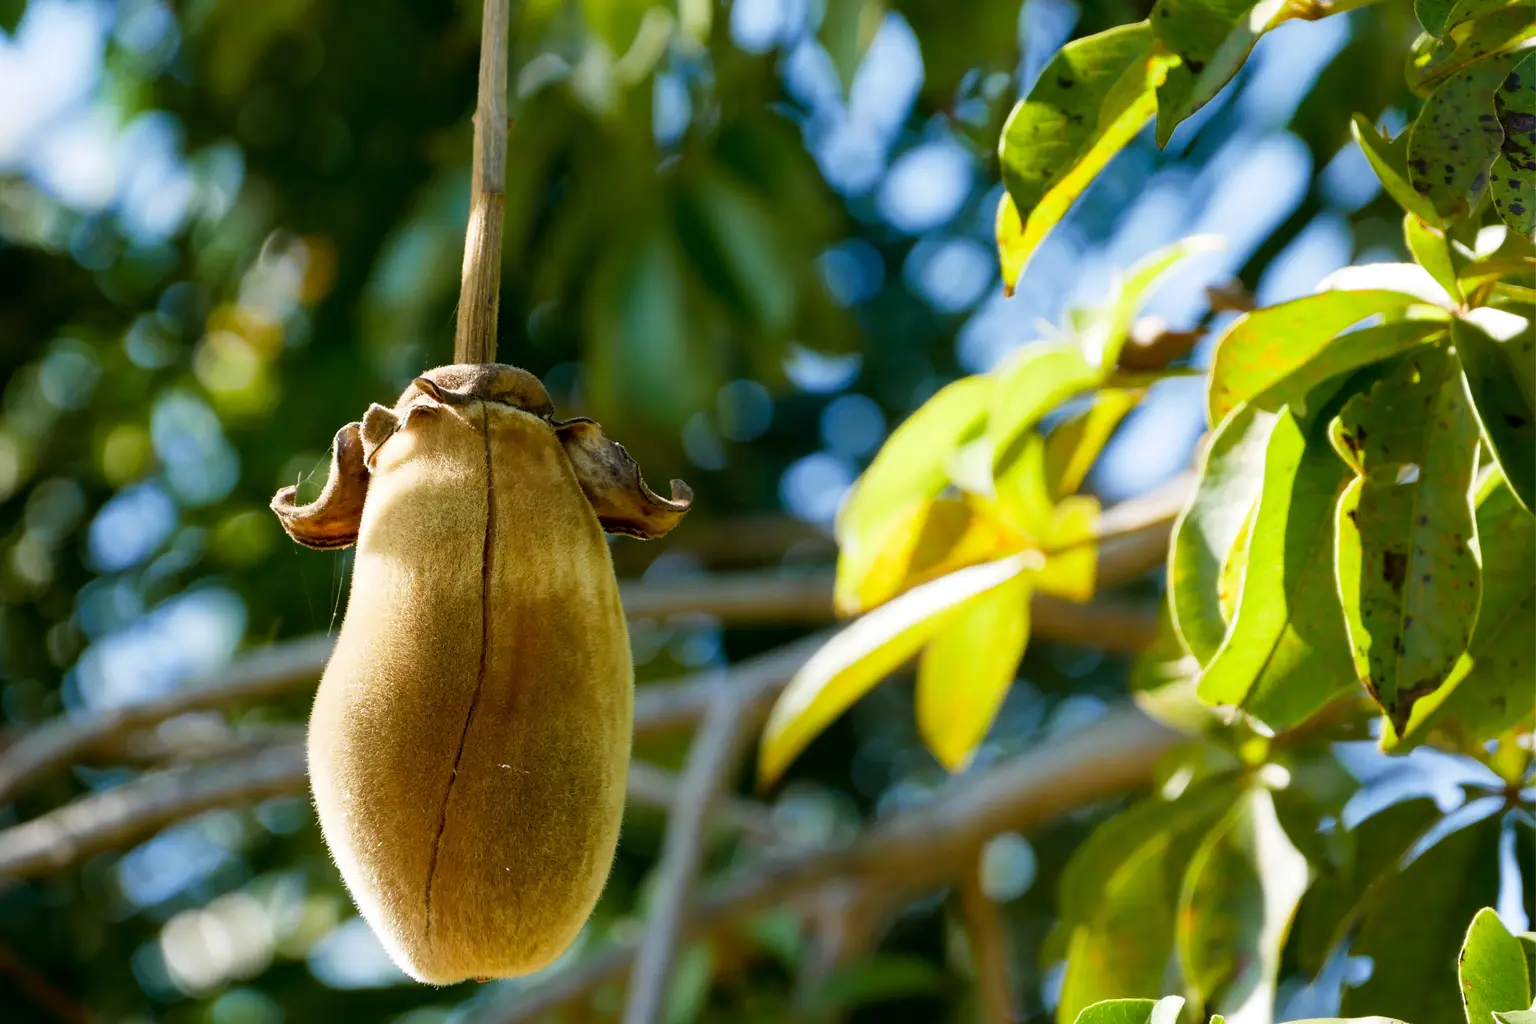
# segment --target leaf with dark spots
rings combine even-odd
[[[1509,228],[1527,238],[1536,237],[1536,212],[1528,201],[1528,180],[1514,175],[1536,172],[1536,54],[1525,56],[1507,76],[1495,98],[1495,106],[1505,134],[1500,153],[1493,163],[1491,173],[1497,177],[1491,190],[1496,210]]]
[[[1149,24],[1143,21],[1073,41],[1057,53],[1026,97],[1018,102],[1005,123],[999,145],[1001,172],[1007,192],[997,210],[996,233],[1005,291],[1010,291],[1046,233],[1059,222],[1078,195],[1151,118],[1157,108],[1156,89],[1174,58],[1158,49]]]
[[[1240,68],[1260,36],[1280,23],[1288,15],[1285,0],[1157,0],[1151,25],[1157,37],[1169,51],[1179,55],[1180,63],[1170,69],[1158,91],[1157,144],[1164,147],[1176,127],[1218,94]]]
[[[1536,33],[1536,19],[1531,18],[1529,4],[1516,0],[1493,9],[1481,11],[1471,20],[1460,24],[1442,39],[1424,36],[1415,45],[1409,69],[1409,84],[1419,95],[1427,95],[1440,84],[1490,55],[1511,53]]]
[[[1513,56],[1498,55],[1469,66],[1443,82],[1430,97],[1408,135],[1409,177],[1416,190],[1428,198],[1441,219],[1448,222],[1464,218],[1476,207],[1486,186],[1488,170],[1501,150],[1505,134],[1494,111],[1494,95],[1512,68]],[[1448,169],[1443,175],[1425,175],[1422,169],[1425,165]]]
[[[1367,437],[1353,457],[1357,475],[1339,500],[1335,552],[1339,592],[1357,676],[1374,688],[1374,697],[1399,729],[1407,722],[1424,680],[1445,680],[1466,648],[1477,615],[1480,573],[1476,555],[1464,539],[1476,535],[1468,493],[1476,459],[1476,426],[1461,385],[1459,365],[1444,347],[1423,347],[1401,361],[1384,381],[1348,402],[1330,429],[1337,450],[1344,452],[1342,437],[1368,425]],[[1400,470],[1405,463],[1419,466],[1418,474],[1402,483]]]

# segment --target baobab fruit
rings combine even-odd
[[[357,546],[349,606],[315,700],[308,732],[308,772],[324,838],[360,911],[398,965],[419,981],[437,984],[528,974],[549,964],[575,940],[605,885],[619,834],[632,732],[633,670],[627,630],[604,530],[652,539],[672,530],[692,502],[687,486],[674,480],[670,500],[650,492],[631,458],[590,419],[555,420],[548,395],[535,376],[508,365],[442,366],[413,381],[392,410],[376,404],[336,434],[329,478],[315,502],[298,506],[293,486],[278,492],[271,505],[294,540],[314,548]]]

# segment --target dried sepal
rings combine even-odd
[[[586,417],[554,423],[558,437],[585,495],[605,530],[642,539],[658,539],[674,528],[691,506],[693,498],[692,490],[681,480],[671,480],[671,499],[664,498],[651,491],[643,480],[639,467],[622,446],[606,438],[598,424]]]
[[[334,437],[329,477],[319,496],[307,506],[297,504],[297,486],[290,485],[278,491],[270,505],[287,533],[297,542],[308,547],[325,550],[349,547],[356,542],[369,482],[369,473],[365,459],[361,424],[353,421],[340,429]]]

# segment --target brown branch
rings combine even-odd
[[[765,909],[798,898],[837,878],[854,878],[885,894],[891,905],[952,880],[972,862],[987,839],[1007,830],[1026,830],[1062,814],[1148,783],[1157,759],[1177,741],[1178,735],[1131,707],[1122,706],[1068,737],[1050,739],[979,774],[959,777],[926,804],[872,825],[847,847],[813,851],[782,862],[769,862],[726,884],[702,902],[687,923],[683,936],[729,927]],[[503,1001],[487,1005],[470,1019],[476,1024],[512,1024],[532,1020],[624,975],[637,953],[634,941],[623,941],[588,955],[554,976]]]
[[[461,280],[461,289],[454,349],[456,363],[495,363],[502,253],[508,125],[506,99],[507,95],[509,0],[484,0],[477,101],[474,119],[474,147],[470,210]]]
[[[1007,1024],[1019,1020],[1010,968],[1009,942],[999,908],[984,891],[981,883],[979,859],[973,859],[970,865],[960,873],[957,888],[965,930],[969,943],[971,960],[979,991],[983,1020],[989,1024]]]
[[[306,795],[308,788],[303,742],[270,745],[252,753],[209,764],[179,766],[145,773],[114,789],[83,797],[30,821],[0,831],[0,880],[42,876],[64,870],[98,853],[133,846],[169,826],[206,811],[277,797]],[[643,762],[631,763],[627,795],[636,804],[671,810],[679,801],[679,785],[670,773]],[[765,807],[753,801],[733,798],[718,801],[717,816],[720,824],[739,829],[761,840],[778,836]]]

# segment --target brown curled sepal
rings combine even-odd
[[[287,486],[278,491],[270,505],[287,533],[297,542],[308,547],[323,550],[346,548],[356,542],[369,481],[369,473],[365,463],[360,423],[352,422],[340,429],[334,438],[330,472],[325,486],[314,502],[301,506],[296,503],[297,486]]]
[[[671,531],[692,505],[692,490],[681,480],[671,480],[671,499],[664,498],[651,491],[644,482],[639,467],[622,446],[606,438],[597,422],[584,418],[576,418],[554,424],[558,437],[581,486],[604,530],[643,539],[656,539]]]

